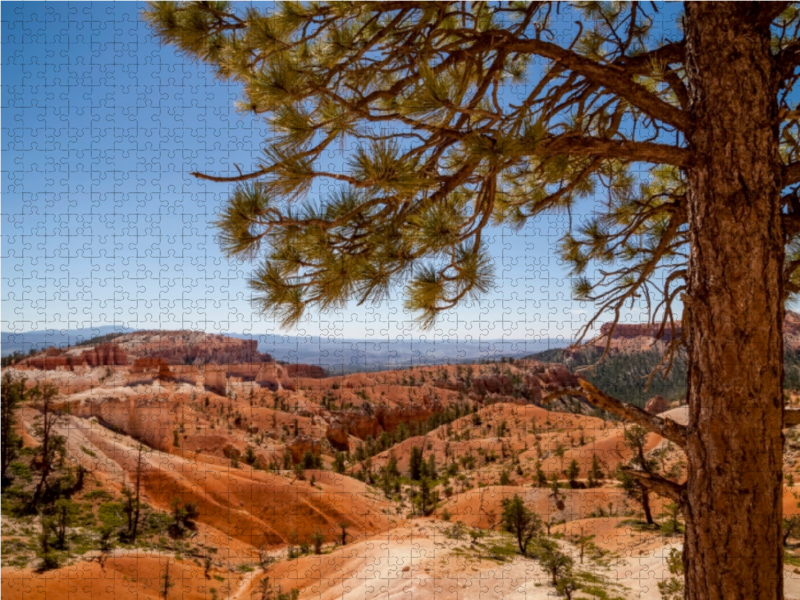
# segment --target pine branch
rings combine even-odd
[[[197,178],[217,182],[239,182],[257,178],[267,173],[267,169],[261,169],[254,172],[233,177],[222,177],[209,175],[198,172],[190,172],[191,175]]]
[[[800,40],[794,40],[776,55],[776,62],[783,79],[787,79],[793,76],[795,67],[800,66]]]
[[[783,177],[782,186],[788,186],[793,184],[800,183],[800,162],[796,162],[788,165],[784,165],[783,170]]]
[[[760,27],[770,27],[773,21],[785,11],[793,3],[788,1],[773,1],[759,4],[760,13],[758,15],[756,21]]]
[[[562,67],[570,70],[584,77],[594,84],[600,85],[624,99],[653,118],[673,126],[683,131],[687,130],[689,126],[688,118],[682,110],[665,102],[642,86],[634,82],[624,69],[599,63],[591,59],[579,55],[558,45],[540,40],[517,40],[509,41],[505,47],[508,52],[517,52],[537,55],[554,61]]]
[[[550,155],[555,154],[564,154],[574,156],[596,156],[608,159],[626,159],[630,161],[669,164],[675,166],[687,166],[691,159],[691,152],[686,149],[666,144],[590,137],[583,135],[562,135],[554,138],[550,141],[545,142],[536,150],[536,154]]]

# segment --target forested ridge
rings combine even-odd
[[[668,374],[656,373],[648,383],[649,375],[660,365],[662,354],[656,350],[637,352],[610,352],[601,362],[602,350],[596,347],[587,347],[578,350],[572,349],[552,349],[533,354],[529,357],[544,362],[563,363],[573,371],[593,365],[597,365],[581,372],[593,384],[613,396],[628,403],[643,407],[649,399],[659,394],[671,402],[685,399],[687,370],[685,353],[678,353]],[[787,348],[784,353],[785,378],[784,388],[794,390],[800,390],[800,352]]]

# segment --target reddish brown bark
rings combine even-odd
[[[769,28],[758,18],[761,5],[754,3],[687,3],[685,19],[687,68],[692,126],[686,136],[695,160],[688,169],[688,212],[691,249],[685,321],[688,325],[689,375],[688,478],[685,511],[687,526],[685,553],[687,599],[782,599],[781,533],[782,401],[783,239],[779,214],[780,178],[777,119],[777,74],[770,50]]]

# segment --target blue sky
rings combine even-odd
[[[401,297],[374,307],[348,306],[343,310],[311,315],[297,329],[281,330],[273,319],[254,312],[246,280],[252,266],[223,258],[211,225],[231,186],[194,179],[188,172],[228,173],[236,162],[246,170],[258,158],[266,132],[263,122],[234,110],[239,88],[216,80],[206,66],[192,64],[155,42],[139,15],[141,3],[28,3],[2,2],[2,330],[18,332],[51,328],[71,329],[116,324],[135,328],[198,329],[215,332],[304,334],[354,338],[569,339],[587,318],[593,307],[570,300],[570,280],[552,251],[564,229],[566,216],[539,216],[518,233],[496,228],[488,232],[498,275],[495,290],[480,300],[444,314],[436,329],[422,333],[402,306]],[[639,311],[634,309],[625,320],[638,320]]]

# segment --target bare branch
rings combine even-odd
[[[633,405],[625,403],[602,392],[590,383],[584,380],[579,380],[582,389],[568,388],[550,393],[541,400],[542,405],[564,396],[583,398],[596,407],[606,411],[626,421],[639,425],[652,432],[656,433],[683,448],[687,446],[687,433],[685,427],[669,419],[664,419],[649,413]]]
[[[632,422],[660,435],[683,448],[687,446],[687,431],[685,427],[670,419],[665,419],[649,413],[633,405],[625,403],[599,390],[588,381],[580,380],[580,384],[590,403],[623,419]]]
[[[198,172],[191,172],[190,175],[200,179],[208,180],[216,182],[239,182],[257,178],[267,173],[267,169],[262,169],[254,172],[233,177],[223,177],[213,176]]]
[[[681,505],[685,504],[686,496],[686,484],[679,484],[673,481],[654,474],[628,467],[621,467],[621,470],[633,477],[642,485],[649,490],[657,493],[662,496],[669,498]]]

